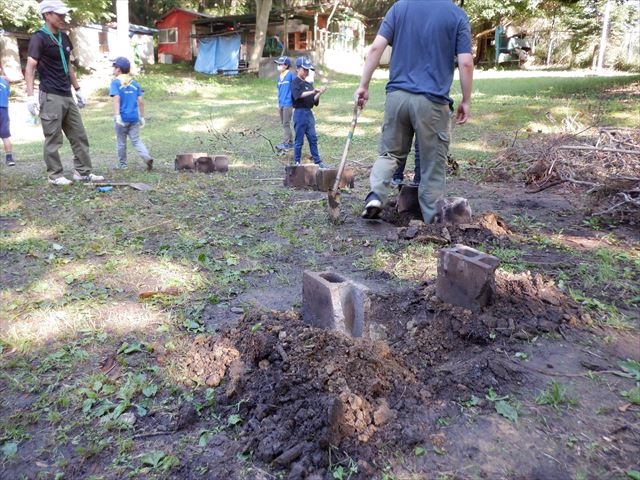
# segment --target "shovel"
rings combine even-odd
[[[359,112],[358,101],[356,100],[354,104],[352,119],[341,161],[339,165],[335,181],[332,189],[328,193],[328,200],[329,214],[332,221],[335,222],[339,219],[340,211],[340,206],[341,196],[339,186],[346,163],[347,156],[349,148],[355,129]]]
[[[145,183],[140,183],[118,182],[94,182],[92,183],[88,183],[84,184],[92,187],[111,186],[115,187],[120,186],[127,186],[140,191],[146,191],[151,189],[152,187]]]

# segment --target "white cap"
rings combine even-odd
[[[63,15],[69,13],[72,9],[66,6],[62,1],[58,0],[44,0],[39,4],[40,13],[42,14],[51,12]]]

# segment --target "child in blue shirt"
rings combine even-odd
[[[6,157],[6,164],[9,166],[14,166],[15,164],[12,153],[12,146],[10,130],[9,109],[8,110],[9,102],[10,88],[8,78],[4,74],[2,67],[0,65],[0,137],[2,140]]]
[[[115,122],[115,128],[117,140],[117,152],[119,164],[119,168],[127,168],[126,157],[126,141],[129,136],[133,146],[144,161],[149,172],[153,166],[153,160],[139,135],[140,129],[145,125],[144,114],[144,103],[142,98],[143,92],[140,86],[130,75],[130,61],[124,57],[118,57],[113,62],[114,78],[111,82],[109,95],[114,98]]]
[[[291,92],[291,85],[295,76],[293,72],[289,69],[291,62],[287,56],[280,56],[275,61],[279,74],[276,83],[278,95],[279,114],[280,120],[283,130],[283,142],[275,147],[279,150],[287,150],[293,148],[292,134],[291,127],[291,122],[293,114],[293,104]]]

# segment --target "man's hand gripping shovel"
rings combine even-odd
[[[341,161],[339,165],[335,181],[332,189],[328,193],[328,198],[329,216],[334,223],[338,221],[340,214],[340,209],[341,195],[339,187],[345,166],[349,148],[355,129],[360,109],[358,99],[355,100],[353,111],[353,115]]]

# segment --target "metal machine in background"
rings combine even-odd
[[[505,29],[502,25],[498,25],[495,30],[494,40],[495,50],[495,64],[516,63],[520,65],[527,61],[531,47],[529,41],[526,37],[526,32],[516,28],[509,26]]]

